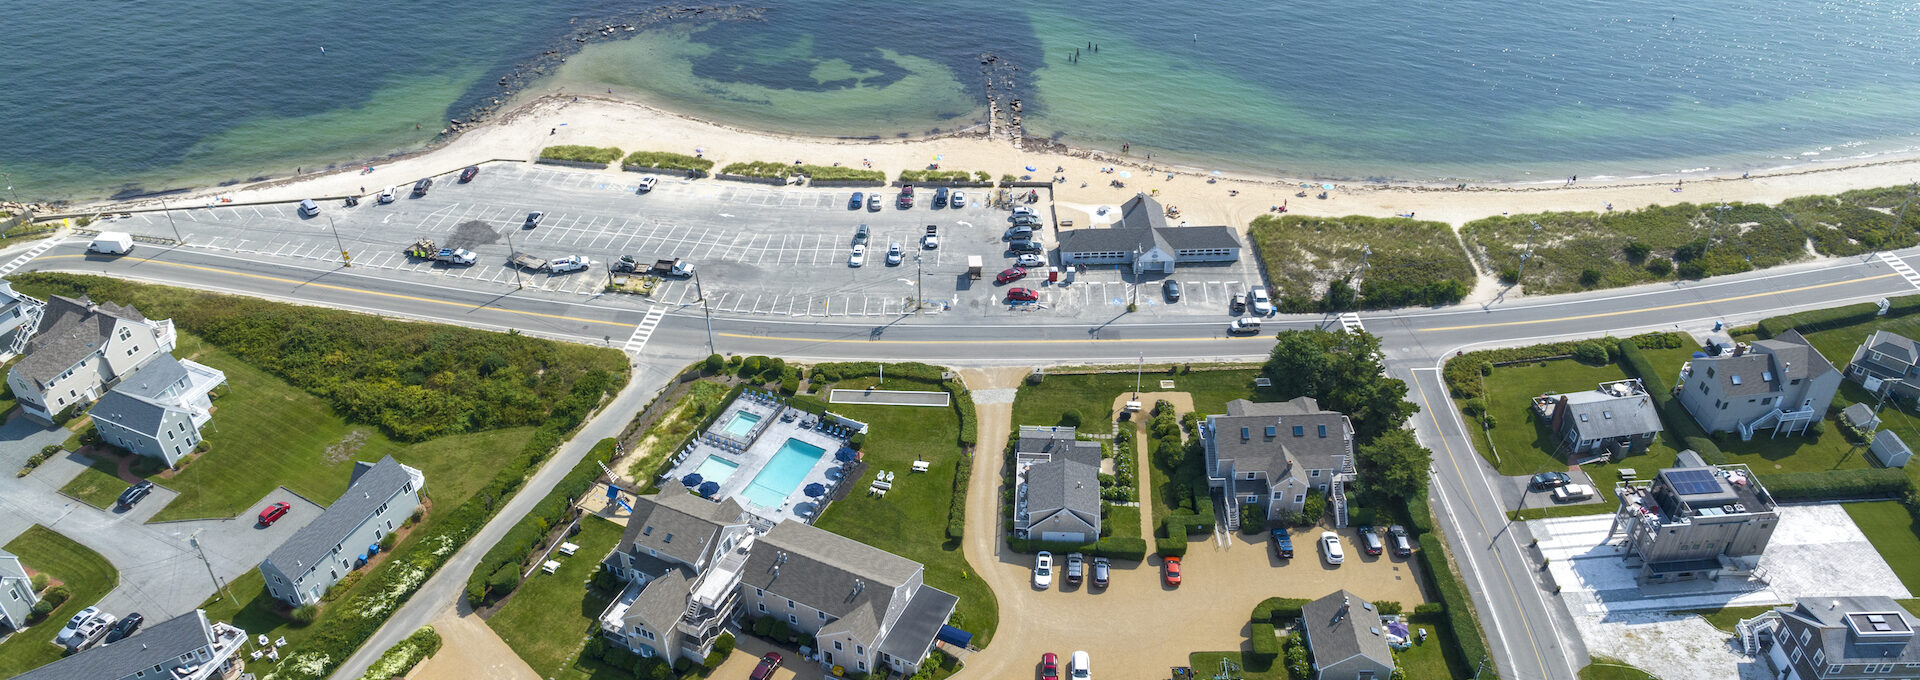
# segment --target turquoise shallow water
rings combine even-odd
[[[982,119],[981,55],[990,54],[1013,66],[1030,133],[1082,146],[1119,147],[1203,165],[1344,177],[1511,179],[1668,173],[1703,168],[1756,168],[1899,152],[1920,144],[1920,6],[1871,0],[1779,4],[1752,0],[1687,4],[1647,0],[1519,5],[1488,0],[1447,3],[1279,3],[1233,0],[1206,3],[941,0],[916,4],[774,0],[760,21],[677,23],[588,47],[556,72],[544,87],[624,92],[638,99],[737,125],[811,134],[888,137],[964,127]],[[560,46],[578,23],[635,9],[605,0],[379,6],[330,0],[214,8],[181,0],[118,4],[15,0],[6,12],[15,36],[49,36],[0,52],[11,96],[0,99],[0,172],[21,198],[78,198],[232,181],[361,159],[426,143],[448,119],[501,94],[497,78]]]

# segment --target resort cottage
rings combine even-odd
[[[1345,487],[1355,479],[1354,457],[1354,430],[1346,415],[1322,410],[1312,397],[1301,397],[1282,403],[1254,403],[1243,399],[1228,402],[1226,415],[1209,415],[1202,428],[1210,487],[1241,503],[1263,505],[1270,517],[1303,511],[1308,493],[1328,493],[1335,511],[1337,526],[1346,527]],[[1237,530],[1240,513],[1231,509],[1223,513],[1230,530]]]
[[[424,490],[424,474],[387,456],[376,464],[356,462],[349,488],[326,511],[288,538],[259,567],[270,595],[294,607],[317,603],[330,587],[377,552],[379,540],[402,526],[420,502],[420,495]]]

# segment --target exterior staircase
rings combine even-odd
[[[1750,656],[1759,654],[1763,639],[1768,639],[1782,625],[1782,617],[1777,610],[1769,610],[1756,617],[1742,620],[1735,626],[1742,652]]]
[[[44,314],[45,303],[29,296],[21,295],[20,299],[22,303],[23,320],[13,336],[11,344],[8,350],[13,356],[24,354],[29,340],[37,333]]]
[[[1357,478],[1352,456],[1347,456],[1343,458],[1341,470],[1334,476],[1330,489],[1330,495],[1336,518],[1336,528],[1345,528],[1349,525],[1348,508],[1345,487]]]

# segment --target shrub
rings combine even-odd
[[[857,451],[862,449],[866,441],[866,434],[863,432],[857,432],[847,438],[847,447]]]
[[[1067,409],[1061,415],[1059,421],[1059,426],[1072,427],[1077,427],[1081,425],[1082,421],[1082,416],[1077,409]]]
[[[1674,268],[1673,262],[1669,259],[1665,258],[1655,258],[1647,261],[1644,268],[1648,272],[1656,277],[1664,278],[1673,272]]]
[[[312,624],[319,616],[319,606],[309,604],[298,607],[292,610],[290,616],[295,625],[302,627]]]
[[[391,551],[396,543],[397,539],[397,534],[389,532],[382,537],[379,542],[380,547],[383,552]]]
[[[1289,636],[1285,650],[1286,666],[1292,678],[1306,678],[1311,677],[1312,665],[1305,644],[1300,640],[1300,636]]]
[[[680,154],[665,152],[636,151],[627,155],[622,161],[622,165],[629,166],[686,170],[704,174],[714,166],[713,160]]]
[[[38,592],[45,591],[50,582],[50,577],[44,573],[35,573],[30,580],[33,591]]]
[[[749,161],[745,162],[736,162],[722,168],[720,174],[752,177],[778,179],[784,179],[794,173],[794,166],[783,163],[759,161]]]
[[[1173,525],[1173,518],[1168,519],[1168,530],[1169,536],[1156,539],[1156,552],[1163,557],[1174,556],[1183,556],[1187,553],[1188,543],[1185,530],[1176,530]]]
[[[717,650],[707,654],[704,659],[702,665],[705,670],[712,670],[725,660],[726,656]]]
[[[609,438],[597,442],[587,455],[517,524],[506,533],[481,559],[470,576],[467,590],[470,604],[477,606],[503,597],[517,587],[520,568],[549,528],[560,523],[571,507],[571,502],[588,492],[600,475],[600,465],[611,461],[616,440]]]
[[[725,367],[726,361],[722,356],[716,353],[711,355],[705,360],[704,367],[707,372],[717,374]]]
[[[1579,275],[1578,280],[1582,286],[1591,287],[1597,285],[1601,280],[1601,273],[1598,269],[1588,268],[1582,270]]]
[[[1608,363],[1608,351],[1597,341],[1586,341],[1578,344],[1574,352],[1574,358],[1579,362],[1595,366],[1603,365]]]
[[[621,150],[615,147],[598,147],[579,145],[561,145],[542,148],[540,158],[591,163],[609,164],[621,158]]]
[[[1646,258],[1651,252],[1651,247],[1640,241],[1634,240],[1627,243],[1623,248],[1623,254],[1627,257],[1629,261],[1638,262]]]
[[[974,181],[975,173],[963,170],[902,170],[899,176],[899,181],[903,183],[920,183],[931,182],[946,183]],[[980,175],[985,176],[984,171]]]
[[[1258,666],[1271,664],[1281,653],[1279,640],[1276,635],[1275,625],[1268,623],[1256,622],[1250,625],[1251,648],[1250,661],[1254,665]]]
[[[714,644],[714,651],[720,654],[724,657],[730,655],[737,645],[737,640],[731,632],[722,632],[716,640]]]
[[[1304,505],[1304,509],[1301,514],[1302,524],[1310,526],[1320,521],[1325,515],[1328,509],[1328,500],[1324,494],[1316,493],[1309,493]]]
[[[1440,603],[1423,603],[1415,607],[1413,614],[1416,616],[1429,616],[1443,612],[1444,606]]]

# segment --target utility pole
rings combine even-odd
[[[167,215],[169,222],[176,236],[176,243],[184,243],[184,240],[181,236],[171,214],[171,210],[167,205],[165,199],[161,197],[160,201],[163,207],[163,212]]]
[[[207,569],[211,578],[219,591],[226,595],[230,602],[237,606],[237,602],[221,580],[217,577],[204,553],[201,545],[197,540],[198,531],[189,537],[190,546],[194,547],[200,558]]]
[[[710,354],[717,353],[715,348],[711,312],[701,285],[697,268],[692,276],[696,286],[696,295],[701,303],[705,314],[706,326]]]
[[[1140,395],[1142,378],[1144,363],[1144,353],[1140,353],[1139,360],[1137,365],[1136,376],[1136,389],[1134,395],[1135,400],[1138,401]]]
[[[1724,219],[1725,212],[1730,209],[1729,205],[1724,202],[1715,207],[1716,213],[1716,221],[1711,229],[1705,246],[1702,250],[1703,257],[1706,251],[1712,247],[1714,238]]]
[[[924,303],[923,292],[923,256],[920,254],[916,254],[916,294],[914,304],[914,313],[917,315]]]
[[[15,203],[20,203],[17,193],[12,185],[10,173],[0,173],[0,178],[4,178],[7,184],[7,189],[12,196]]]
[[[1542,228],[1536,221],[1529,221],[1532,225],[1532,229],[1529,234],[1526,247],[1521,256],[1519,268],[1517,269],[1515,278],[1514,285],[1519,285],[1521,281],[1525,266],[1532,253],[1532,244],[1535,237]]]
[[[524,289],[524,283],[522,269],[520,265],[516,262],[510,262],[512,268],[516,274],[516,285],[517,289]],[[514,246],[511,239],[512,228],[509,227],[505,234],[510,250],[510,257],[520,254]]]
[[[327,216],[329,227],[336,239],[336,244],[339,248],[343,259],[343,267],[351,267],[350,256],[343,243],[331,217]]]

